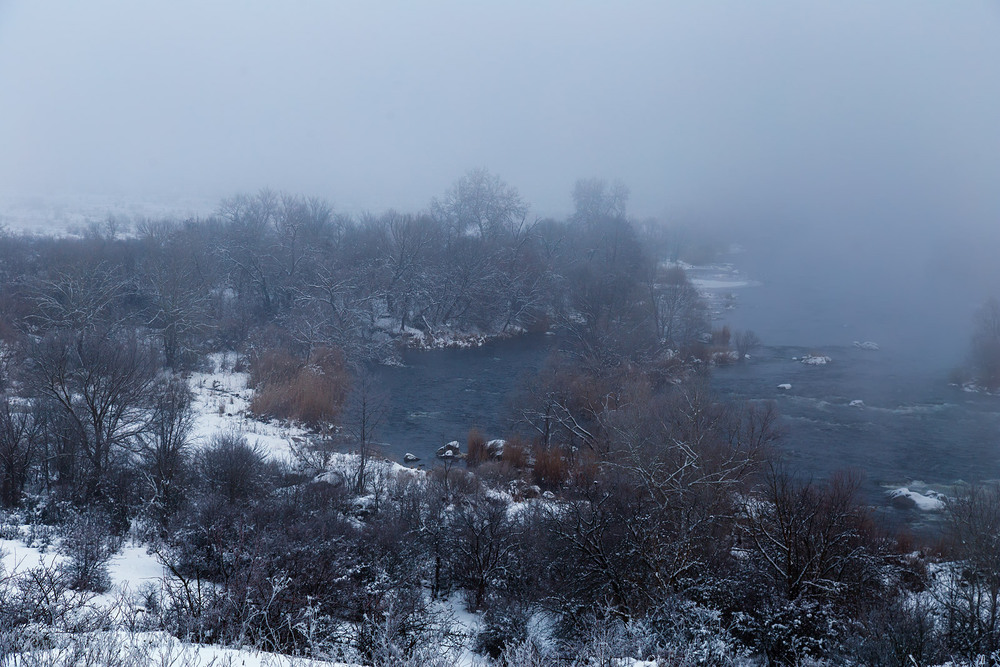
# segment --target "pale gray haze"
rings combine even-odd
[[[1000,5],[994,2],[433,2],[151,2],[92,0],[85,2],[0,1],[0,190],[9,194],[92,194],[218,197],[266,186],[330,198],[339,208],[418,210],[470,167],[486,166],[519,188],[536,213],[560,215],[569,210],[572,182],[587,175],[621,179],[632,188],[631,212],[665,218],[805,214],[817,207],[842,207],[846,216],[871,206],[903,218],[917,214],[955,221],[996,222],[1000,163]]]

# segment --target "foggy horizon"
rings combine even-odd
[[[0,130],[0,192],[9,196],[111,195],[140,199],[213,199],[266,187],[327,198],[340,210],[422,210],[468,169],[484,166],[518,189],[537,217],[570,213],[573,181],[592,176],[624,181],[631,190],[629,213],[638,218],[756,224],[768,220],[825,225],[835,218],[926,229],[942,225],[983,230],[1000,212],[1000,131],[993,116],[1000,105],[1000,7],[984,2],[957,5],[926,2],[689,5],[635,2],[616,8],[599,3],[520,3],[491,7],[439,2],[427,5],[299,2],[285,5],[175,3],[160,7],[104,0],[85,4],[0,3]]]

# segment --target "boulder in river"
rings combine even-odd
[[[487,455],[492,459],[502,459],[504,447],[507,442],[503,439],[494,439],[486,442]]]
[[[461,454],[460,445],[458,441],[452,441],[438,448],[436,454],[440,458],[452,458],[457,457]]]
[[[415,455],[408,452],[404,455],[403,460],[404,462],[411,463],[416,462],[421,459]]]
[[[828,364],[832,361],[831,357],[819,355],[806,355],[800,359],[800,363],[807,365],[819,366]]]

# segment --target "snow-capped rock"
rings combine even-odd
[[[489,457],[494,459],[498,459],[502,458],[504,449],[506,442],[504,439],[494,439],[487,442],[486,445],[487,452]]]
[[[891,491],[888,494],[893,505],[904,509],[915,508],[924,511],[936,511],[944,508],[945,504],[945,496],[939,493],[930,490],[925,493],[914,491],[905,486]]]
[[[798,360],[803,364],[816,366],[829,364],[832,360],[831,357],[819,355],[807,355]]]
[[[437,457],[442,458],[452,458],[460,455],[460,445],[458,441],[452,441],[438,448],[436,452]]]

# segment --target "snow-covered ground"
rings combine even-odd
[[[40,647],[15,663],[51,667],[76,667],[80,665],[90,665],[94,667],[139,667],[149,665],[177,667],[361,667],[346,664],[307,659],[246,649],[194,644],[183,642],[163,632],[149,632],[129,633],[121,630],[80,634],[48,633],[38,639]]]
[[[156,199],[144,199],[106,195],[60,195],[34,196],[7,194],[0,194],[0,227],[5,227],[13,232],[62,236],[83,234],[91,224],[103,225],[110,217],[120,221],[134,222],[144,218],[181,220],[194,217],[203,217],[212,213],[217,206],[217,201],[198,198],[186,197],[168,200]],[[119,234],[128,230],[120,229]]]
[[[137,592],[145,584],[159,585],[165,575],[164,567],[143,545],[126,543],[107,565],[112,587],[106,592],[95,596],[91,601],[94,605],[105,606],[112,604],[122,597]],[[0,563],[4,577],[14,575],[39,567],[49,568],[63,563],[69,559],[58,552],[58,540],[45,547],[30,545],[27,539],[8,539],[0,539]],[[28,526],[23,526],[20,531],[27,537]]]
[[[192,432],[192,440],[197,447],[206,444],[218,433],[235,432],[245,435],[251,445],[257,444],[260,448],[276,459],[289,460],[291,456],[291,445],[306,438],[309,432],[304,429],[275,422],[263,422],[252,418],[248,411],[253,392],[247,385],[248,373],[233,370],[239,358],[235,353],[218,353],[209,356],[211,372],[197,372],[190,375],[189,384],[194,396],[193,408],[196,416]]]

